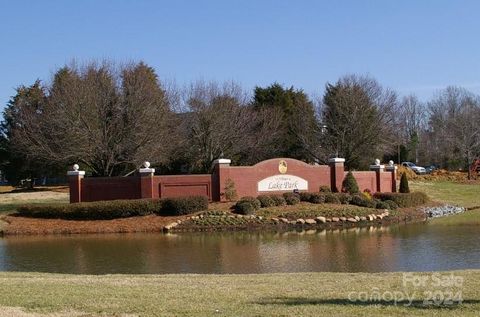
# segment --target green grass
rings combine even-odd
[[[480,206],[480,184],[465,184],[449,182],[416,182],[410,181],[410,189],[416,191],[422,191],[424,192],[435,201],[457,204],[466,207]]]
[[[403,273],[303,273],[247,275],[117,275],[95,276],[69,275],[29,273],[0,273],[0,283],[2,287],[0,294],[0,316],[9,310],[5,307],[14,307],[35,314],[64,313],[66,317],[77,313],[82,316],[265,316],[433,316],[478,316],[480,308],[480,271],[455,271],[447,273],[464,278],[463,285],[456,287],[432,287],[432,274],[421,273],[430,279],[426,287],[415,288],[410,284],[403,286]],[[383,295],[393,291],[416,295],[412,306],[403,306],[406,302],[395,305],[387,295],[386,300],[364,302],[353,302],[349,300],[349,294],[363,292],[371,294],[376,291]],[[450,306],[424,306],[425,291],[461,291],[463,304]]]
[[[410,186],[411,190],[419,191],[423,191],[435,201],[453,204],[469,208],[480,206],[480,184],[465,184],[450,182],[410,182]],[[445,217],[430,220],[432,224],[441,225],[480,225],[480,207],[461,214]]]

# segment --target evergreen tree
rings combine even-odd
[[[403,173],[401,177],[399,191],[401,193],[408,193],[410,192],[409,188],[408,179],[406,173]]]
[[[342,183],[342,192],[345,192],[351,194],[356,194],[360,192],[359,189],[358,184],[356,180],[351,171],[349,171],[346,176]]]

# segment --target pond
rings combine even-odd
[[[275,233],[241,232],[215,233],[145,234],[85,235],[0,238],[0,271],[50,272],[80,274],[98,274],[127,273],[135,274],[166,273],[255,273],[325,271],[348,272],[415,271],[426,271],[480,268],[480,235],[476,227],[436,226],[422,223],[408,225],[329,231],[311,231]]]

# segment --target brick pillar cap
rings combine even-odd
[[[85,175],[85,171],[80,171],[76,170],[78,171],[67,171],[67,176],[83,176]]]
[[[216,164],[231,164],[231,160],[230,159],[226,159],[223,158],[219,159],[214,160],[213,164],[215,165]]]
[[[381,170],[385,168],[385,165],[370,165],[370,170]]]
[[[155,169],[153,168],[140,168],[139,171],[139,173],[144,174],[153,174],[155,173]]]
[[[343,158],[334,157],[336,158],[331,158],[329,159],[329,163],[344,163],[345,161],[345,159]]]
[[[387,168],[384,168],[388,171],[396,171],[398,168],[398,166],[389,166],[391,165],[385,167]]]

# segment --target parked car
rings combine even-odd
[[[428,174],[430,174],[437,169],[437,166],[436,166],[432,164],[433,165],[430,165],[425,167],[427,175]]]
[[[402,162],[401,165],[405,167],[409,168],[417,174],[426,174],[426,169],[424,167],[416,166],[414,163],[410,162]]]

